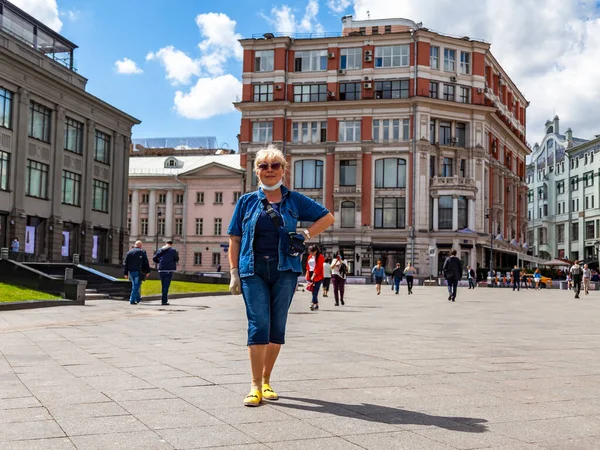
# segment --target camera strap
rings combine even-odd
[[[265,208],[265,210],[276,227],[277,228],[281,227],[281,221],[280,217],[265,197],[262,201],[262,202]]]

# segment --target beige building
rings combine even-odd
[[[82,262],[117,263],[122,261],[123,250],[128,241],[126,225],[128,164],[131,130],[139,121],[86,92],[87,79],[76,72],[73,57],[77,46],[5,0],[0,0],[0,247],[8,247],[16,237],[20,242],[18,257],[23,260],[57,261],[71,259],[74,254],[80,254]]]

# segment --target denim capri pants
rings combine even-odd
[[[278,258],[268,257],[256,257],[254,264],[254,275],[241,279],[242,293],[245,303],[248,322],[248,340],[247,345],[265,345],[270,343],[285,344],[285,334],[288,312],[297,284],[298,274],[291,271],[278,271]]]

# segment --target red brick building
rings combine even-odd
[[[242,115],[239,139],[242,166],[248,169],[246,190],[256,189],[256,179],[251,175],[254,153],[268,142],[283,149],[290,167],[286,182],[289,186],[321,201],[336,217],[335,227],[320,237],[328,255],[340,251],[353,262],[352,273],[367,272],[377,259],[383,259],[388,270],[397,262],[413,261],[422,277],[437,274],[441,262],[452,248],[456,248],[466,264],[489,266],[490,230],[494,237],[495,267],[516,263],[517,258],[527,258],[521,247],[527,235],[525,157],[530,151],[526,143],[526,99],[493,56],[488,43],[466,37],[458,38],[441,34],[404,19],[353,21],[351,15],[343,18],[342,33],[334,37],[298,38],[268,34],[258,38],[240,40],[244,50],[242,101],[235,104]]]

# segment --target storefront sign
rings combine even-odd
[[[70,233],[67,231],[63,231],[62,234],[62,238],[61,255],[65,257],[69,257],[70,237]]]
[[[26,226],[25,247],[25,253],[33,254],[35,251],[35,243],[36,227],[34,226]]]

